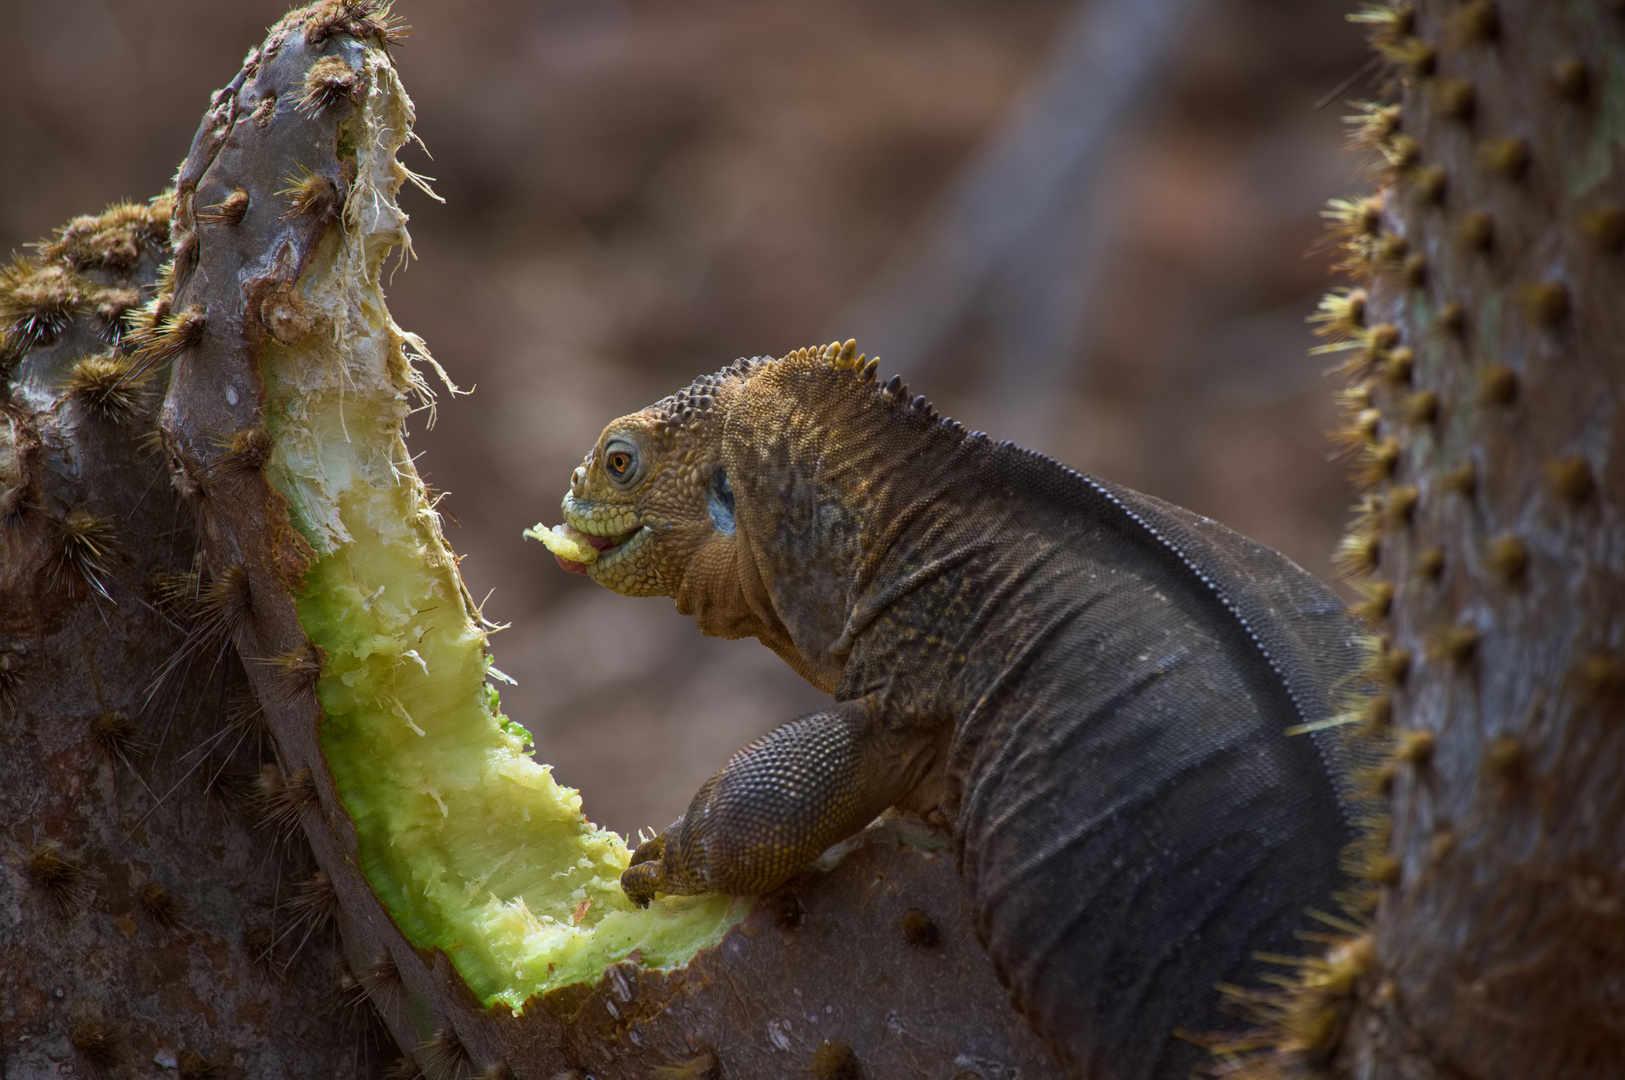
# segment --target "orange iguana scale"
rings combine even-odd
[[[1293,953],[1306,908],[1324,904],[1344,882],[1338,855],[1356,835],[1350,752],[1336,728],[1290,738],[1286,729],[1329,719],[1361,664],[1355,627],[1332,591],[1282,556],[1194,513],[1082,474],[943,418],[895,379],[877,386],[875,366],[849,343],[739,362],[642,411],[611,422],[572,478],[561,529],[537,534],[567,567],[625,595],[667,595],[710,636],[758,638],[834,701],[743,748],[701,788],[684,815],[637,851],[621,882],[640,903],[659,893],[772,891],[823,850],[894,806],[947,824],[976,928],[1013,998],[1071,1072],[1093,1078],[1184,1078],[1205,1052],[1180,1034],[1235,1029],[1218,1008],[1216,985],[1257,983],[1256,952]]]

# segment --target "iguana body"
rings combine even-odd
[[[1073,1072],[1093,1078],[1185,1077],[1203,1051],[1175,1035],[1236,1027],[1216,1010],[1218,982],[1257,984],[1254,952],[1295,952],[1306,907],[1325,905],[1342,880],[1338,853],[1354,836],[1346,802],[1347,755],[1334,736],[1287,737],[1286,728],[1327,718],[1359,663],[1353,627],[1331,590],[1281,556],[1189,511],[1080,475],[1046,458],[965,430],[892,382],[882,388],[851,344],[738,363],[643,411],[611,423],[574,478],[563,508],[569,527],[550,537],[567,566],[627,595],[668,595],[711,636],[756,636],[835,701],[737,752],[662,837],[641,847],[622,883],[636,901],[664,892],[764,893],[890,806],[931,814],[949,824],[974,922],[1012,996]]]

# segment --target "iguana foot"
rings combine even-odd
[[[623,891],[629,900],[640,908],[646,908],[650,902],[663,887],[665,882],[665,874],[661,863],[657,859],[630,866],[621,876],[620,881]]]

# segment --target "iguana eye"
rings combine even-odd
[[[638,452],[636,447],[625,439],[613,439],[606,445],[603,459],[606,471],[612,481],[624,486],[632,482],[636,477],[638,470]]]

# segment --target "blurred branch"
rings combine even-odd
[[[978,301],[987,301],[1003,354],[991,405],[1005,421],[1030,426],[1066,370],[1077,343],[1081,296],[1098,261],[1107,209],[1099,203],[1101,169],[1120,132],[1135,118],[1153,80],[1162,72],[1199,0],[1087,0],[1064,33],[1049,63],[1003,129],[965,169],[928,232],[838,319],[839,335],[855,333],[869,351],[885,355],[888,368],[916,377],[942,356],[944,344]]]

